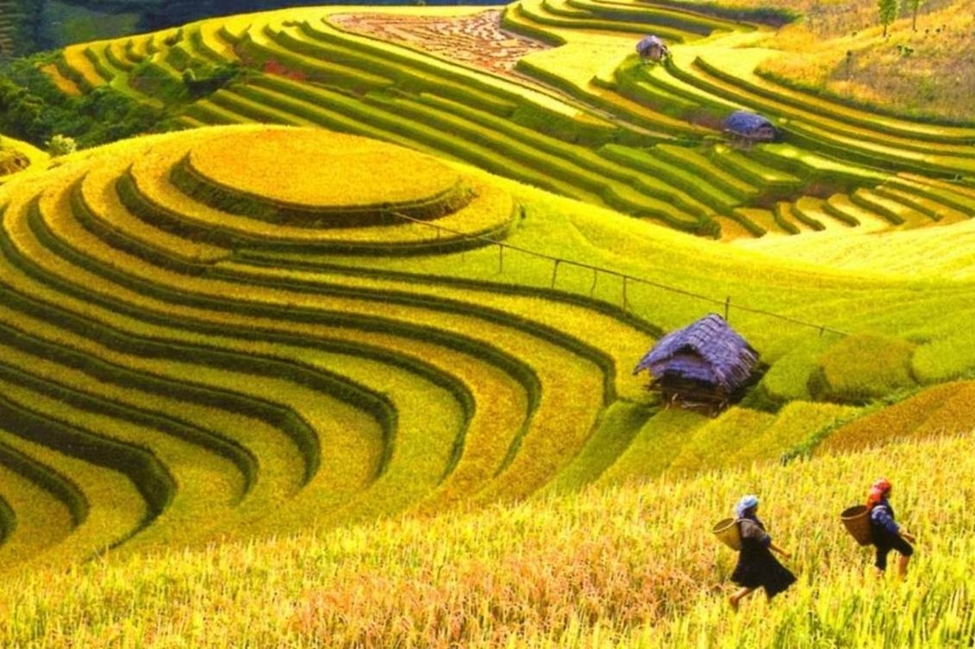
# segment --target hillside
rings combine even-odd
[[[763,25],[662,7],[585,8],[570,12],[525,0],[498,11],[473,8],[381,9],[353,13],[341,8],[300,9],[210,20],[155,34],[69,47],[56,72],[82,89],[108,86],[136,100],[168,107],[174,121],[185,126],[254,122],[317,126],[378,138],[462,161],[549,190],[697,234],[730,240],[837,231],[915,230],[969,219],[972,212],[972,149],[975,127],[921,123],[850,106],[762,73],[762,66],[789,53],[775,48],[779,35]],[[780,132],[780,142],[744,149],[729,146],[722,132],[723,120],[738,107],[767,115]],[[672,42],[672,56],[662,64],[641,64],[633,46],[649,30]]]
[[[573,647],[650,649],[693,646],[762,646],[952,647],[966,644],[975,630],[968,569],[973,559],[972,522],[965,505],[973,499],[971,434],[960,438],[898,445],[874,452],[827,456],[777,469],[712,472],[693,480],[652,479],[640,484],[429,518],[408,517],[374,525],[253,542],[219,544],[197,552],[166,552],[138,559],[97,561],[66,573],[40,572],[11,579],[0,601],[8,613],[0,629],[0,640],[10,646],[51,647],[118,645],[224,647],[228,646],[351,647]],[[724,594],[735,554],[712,537],[710,528],[739,497],[744,484],[760,495],[771,535],[794,555],[788,562],[800,583],[768,604],[758,595],[731,616]],[[873,578],[869,549],[859,547],[838,522],[839,511],[862,498],[863,490],[882,471],[898,488],[896,503],[901,518],[920,540],[905,583]]]
[[[966,511],[975,348],[971,334],[975,199],[975,120],[920,120],[844,100],[819,81],[814,92],[771,68],[802,42],[789,13],[751,4],[720,7],[591,0],[521,0],[505,7],[314,7],[227,16],[136,36],[79,44],[38,62],[64,104],[116,108],[105,130],[157,114],[159,131],[54,157],[4,136],[19,165],[0,177],[0,572],[19,580],[5,597],[1,643],[22,646],[171,646],[192,637],[195,646],[452,646],[705,646],[800,646],[802,642],[887,646],[955,646],[975,625],[964,574],[971,557]],[[759,352],[761,364],[743,399],[722,410],[668,407],[633,368],[660,337],[712,312],[721,316]],[[750,601],[752,612],[732,619],[720,594],[733,558],[711,536],[710,527],[744,491],[761,493],[777,537],[795,549],[801,580],[785,607]],[[890,477],[923,549],[908,582],[885,589],[861,583],[864,560],[835,519],[880,473]],[[772,141],[743,141],[723,120],[740,109],[762,113],[778,134]],[[668,41],[669,58],[641,61],[634,44],[649,31]],[[41,105],[8,85],[0,88],[20,108]],[[927,17],[956,6],[933,2]]]
[[[777,458],[813,445],[825,434],[896,399],[967,374],[975,363],[967,330],[969,285],[827,271],[729,248],[493,177],[469,167],[377,141],[306,128],[253,125],[216,127],[141,138],[67,156],[45,174],[13,179],[0,188],[3,221],[4,431],[6,563],[76,561],[111,546],[114,552],[331,527],[412,511],[440,511],[673,472],[681,474]],[[728,295],[731,321],[761,353],[769,369],[746,402],[712,419],[703,413],[662,409],[631,369],[662,331],[681,326],[721,304]],[[961,432],[968,422],[959,411],[925,433]],[[921,428],[925,419],[907,419],[903,435]]]

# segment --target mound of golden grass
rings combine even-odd
[[[312,208],[335,208],[407,203],[430,199],[449,191],[460,181],[460,173],[436,159],[402,147],[360,137],[314,129],[269,129],[231,133],[210,138],[196,145],[190,154],[189,163],[195,171],[220,187],[275,203]]]
[[[48,154],[25,142],[2,136],[0,140],[0,184],[29,170],[33,171],[42,170],[47,167],[50,158]]]
[[[878,446],[900,439],[954,434],[967,427],[964,422],[969,418],[972,400],[975,395],[975,383],[967,380],[932,387],[912,397],[841,427],[830,435],[817,449],[817,453],[829,453],[855,451]]]

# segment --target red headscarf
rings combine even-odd
[[[892,485],[886,478],[881,478],[872,485],[868,494],[866,506],[869,510],[880,503],[883,498],[890,490]]]

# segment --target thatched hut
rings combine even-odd
[[[741,110],[733,113],[724,120],[723,130],[734,142],[750,144],[754,142],[771,141],[775,139],[778,134],[776,129],[768,119],[758,114],[749,111]]]
[[[649,60],[656,61],[660,61],[669,56],[670,52],[666,44],[658,37],[654,35],[649,35],[641,39],[637,44],[636,49],[642,60],[645,62]]]
[[[652,378],[646,389],[660,393],[666,406],[677,405],[682,407],[704,409],[712,416],[740,398],[757,369],[759,354],[718,315],[712,313],[684,328],[667,334],[643,357],[634,370],[634,375],[648,369]]]

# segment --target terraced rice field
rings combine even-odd
[[[4,0],[0,5],[0,58],[14,56],[16,53],[15,49],[16,45],[16,33],[20,26],[20,22],[24,17],[23,13],[15,0]]]
[[[8,525],[25,531],[47,519],[53,532],[10,543],[9,559],[77,559],[122,543],[131,548],[161,543],[364,520],[412,508],[436,510],[455,503],[521,497],[543,486],[583,448],[604,406],[639,395],[640,386],[620,371],[652,341],[653,327],[593,301],[491,288],[345,271],[296,272],[273,260],[299,254],[306,262],[338,254],[411,255],[482,247],[486,234],[503,239],[519,214],[514,197],[479,174],[399,147],[320,130],[254,126],[133,140],[119,153],[79,157],[53,171],[43,190],[28,182],[11,184],[3,200],[3,318],[8,335],[2,349],[6,445],[19,460],[3,463],[22,479],[10,482]],[[106,490],[117,491],[115,523],[100,519]],[[34,500],[22,497],[24,479],[48,495]],[[401,170],[423,171],[423,183]]]
[[[975,214],[972,191],[975,127],[933,126],[875,115],[779,85],[754,72],[778,52],[767,47],[769,28],[644,2],[591,3],[524,0],[499,11],[470,8],[388,9],[354,12],[329,8],[301,9],[215,19],[148,36],[74,46],[66,51],[62,75],[90,85],[109,83],[150,101],[166,97],[184,69],[216,62],[234,62],[254,71],[244,80],[191,103],[182,110],[185,126],[255,122],[315,126],[376,138],[463,161],[522,182],[678,229],[785,256],[798,255],[818,263],[859,270],[866,264],[889,263],[874,252],[876,237],[848,236],[905,230],[904,242],[952,240],[959,225]],[[782,142],[735,149],[723,142],[722,119],[739,107],[767,115],[782,133]],[[642,64],[634,51],[635,41],[647,32],[668,40],[673,55],[662,64]],[[165,85],[139,83],[140,69],[151,69],[153,78],[169,78]],[[938,266],[939,272],[959,266],[950,259]],[[883,248],[892,257],[899,255],[900,244]],[[836,237],[842,238],[842,253],[833,248]]]
[[[754,71],[771,56],[769,27],[641,1],[521,0],[503,8],[296,9],[212,19],[163,32],[72,46],[49,72],[72,94],[106,84],[177,112],[184,131],[144,136],[51,160],[34,149],[30,170],[0,177],[0,570],[25,575],[0,604],[10,615],[0,639],[27,647],[195,642],[198,647],[291,641],[296,646],[500,646],[518,636],[529,646],[727,646],[847,642],[861,646],[953,646],[971,634],[973,616],[964,580],[972,554],[965,508],[975,357],[972,299],[975,129],[876,116],[775,84]],[[710,312],[721,313],[761,354],[760,376],[742,401],[715,415],[664,406],[632,369],[659,337]],[[803,575],[793,600],[730,619],[721,590],[731,566],[707,527],[744,491],[760,490]],[[903,588],[865,587],[833,514],[881,471],[896,478],[924,541],[919,568]],[[720,120],[738,107],[763,112],[783,134],[779,141],[742,146],[724,135]],[[212,93],[190,100],[183,72],[231,62],[249,73]],[[667,39],[673,56],[659,64],[639,61],[633,44],[649,30]]]
[[[485,174],[472,167],[376,140],[309,127],[234,125],[145,137],[70,156],[42,177],[15,177],[2,188],[0,382],[3,386],[0,464],[11,477],[0,489],[7,542],[0,549],[0,566],[75,562],[112,548],[116,552],[327,528],[409,512],[431,513],[667,474],[684,475],[777,459],[816,445],[832,431],[872,410],[815,402],[821,394],[854,395],[857,382],[870,381],[893,390],[916,385],[879,382],[868,367],[844,362],[843,343],[862,347],[868,339],[769,329],[760,311],[739,320],[772,367],[759,389],[786,406],[776,410],[734,407],[713,419],[701,413],[661,410],[630,370],[662,331],[702,309],[691,284],[662,300],[654,285],[676,290],[677,276],[664,264],[665,284],[643,285],[632,261],[668,254],[705,262],[719,244],[654,229],[611,212],[583,216],[590,208]],[[794,316],[829,317],[840,327],[871,330],[877,317],[901,337],[923,329],[933,308],[954,311],[948,323],[965,319],[966,288],[911,296],[911,286],[855,279],[789,298]],[[960,336],[930,333],[932,345],[896,344],[908,354],[891,360],[928,371],[934,384],[975,368],[972,353],[939,357],[935,350]],[[783,296],[759,258],[740,252],[722,272],[729,292],[748,285],[770,304]],[[897,299],[906,309],[841,311],[861,291]],[[940,426],[906,424],[903,434],[938,434]],[[807,272],[780,266],[784,286]],[[827,383],[814,394],[805,390],[819,371]],[[958,421],[958,412],[947,408],[937,421]],[[740,276],[745,267],[765,280]]]
[[[0,564],[73,561],[101,552],[328,527],[407,512],[425,513],[670,474],[687,475],[808,453],[835,432],[838,445],[862,417],[904,417],[904,434],[936,434],[962,417],[952,408],[916,427],[904,409],[870,406],[863,394],[898,401],[972,376],[975,350],[964,332],[970,313],[971,246],[973,127],[937,127],[872,115],[780,87],[753,72],[773,52],[762,45],[769,28],[651,4],[523,1],[500,10],[313,8],[213,19],[154,34],[71,46],[52,72],[81,92],[107,83],[146,102],[173,103],[185,71],[216,63],[241,64],[250,74],[200,99],[176,101],[185,132],[144,137],[66,158],[37,183],[12,177],[2,190],[0,325],[8,334],[0,352],[6,423],[0,442],[0,464],[8,474],[0,520],[9,540],[0,550]],[[760,351],[767,370],[750,400],[715,417],[660,408],[629,370],[661,333],[722,308]],[[738,107],[765,112],[784,135],[780,142],[740,146],[723,136],[720,119]],[[647,30],[668,38],[673,55],[662,64],[640,62],[632,47]],[[844,346],[890,356],[896,381],[847,359]]]

